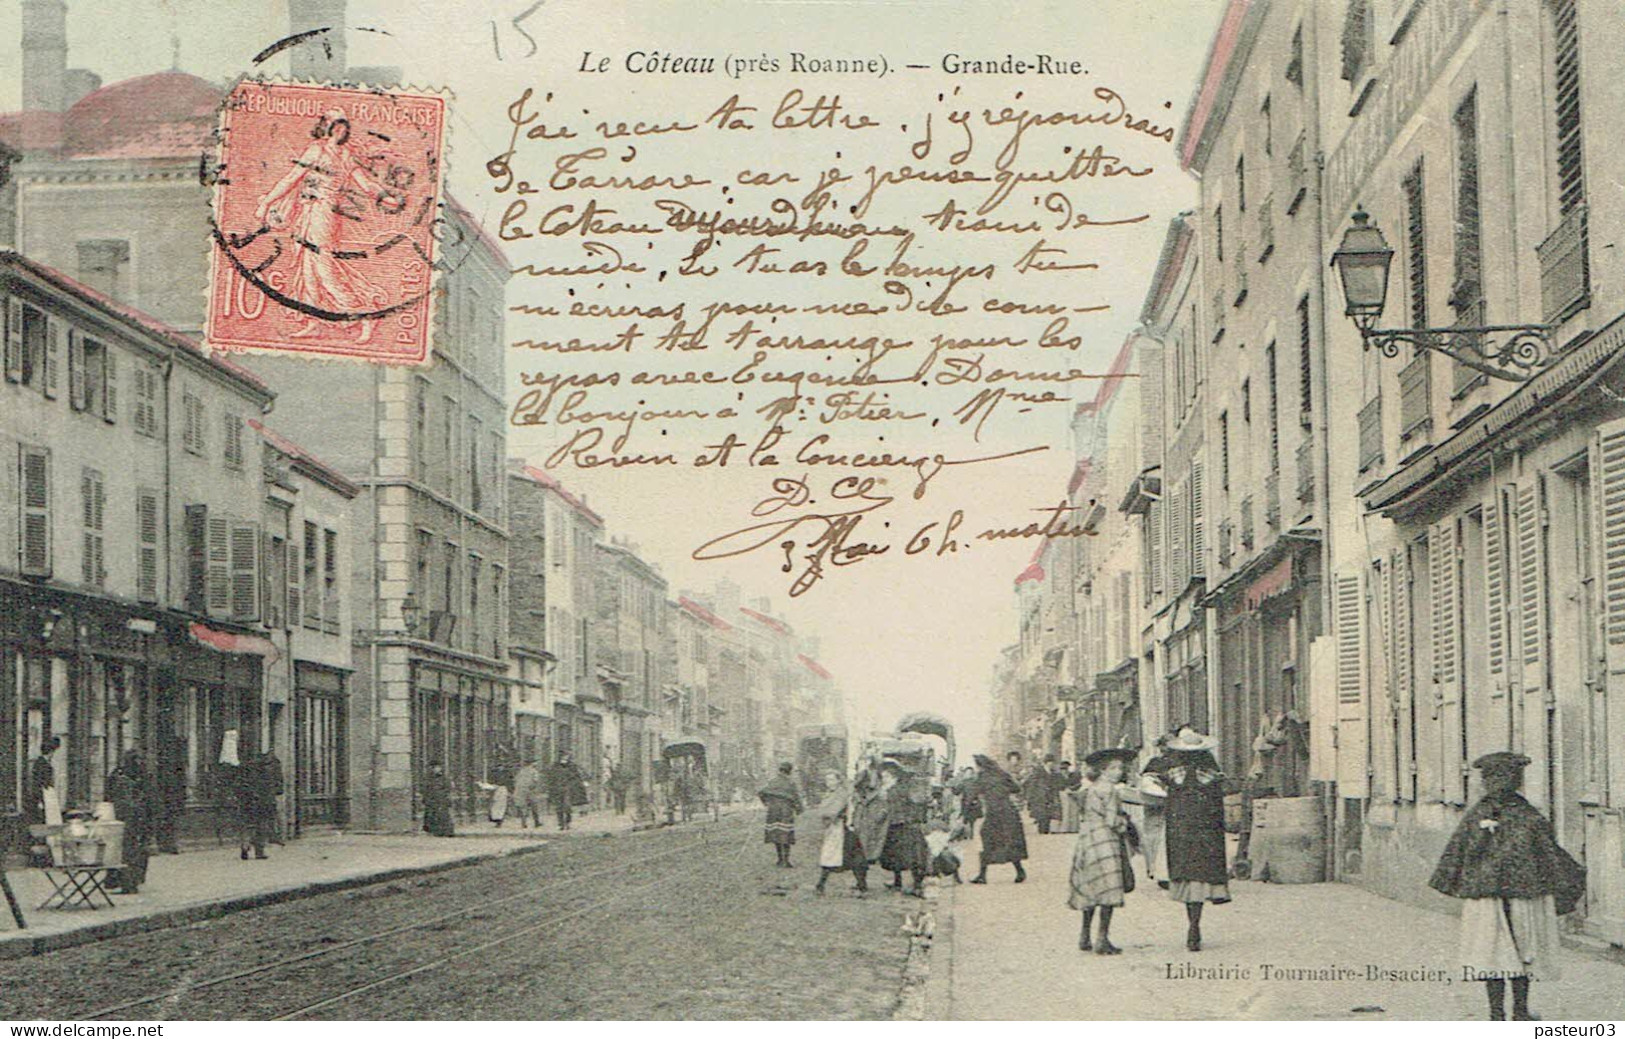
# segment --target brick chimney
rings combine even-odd
[[[296,34],[323,28],[330,30],[290,49],[290,72],[294,78],[337,82],[345,79],[347,68],[346,41],[346,0],[289,0],[289,33]]]
[[[24,112],[19,143],[24,151],[51,150],[57,148],[61,140],[62,114],[66,106],[66,22],[67,6],[64,0],[21,0],[22,85],[22,108]]]

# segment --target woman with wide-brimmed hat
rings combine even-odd
[[[1463,815],[1430,880],[1430,887],[1463,901],[1460,922],[1460,962],[1469,976],[1486,982],[1490,1020],[1505,1020],[1505,984],[1511,979],[1514,999],[1513,1020],[1532,1020],[1528,1003],[1531,979],[1551,980],[1557,976],[1558,916],[1573,911],[1586,891],[1585,869],[1558,843],[1552,824],[1518,792],[1529,757],[1503,750],[1482,756],[1472,763],[1481,772],[1485,795]]]
[[[1070,875],[1069,907],[1082,912],[1079,949],[1104,955],[1118,954],[1122,950],[1109,941],[1109,931],[1114,909],[1123,905],[1125,892],[1131,888],[1124,842],[1128,827],[1117,786],[1135,752],[1124,747],[1096,751],[1085,758],[1087,766],[1099,775],[1073,795],[1080,801],[1078,838],[1075,846]],[[1091,941],[1091,927],[1098,908],[1100,921],[1099,941]]]
[[[1162,773],[1166,790],[1165,813],[1165,842],[1170,898],[1186,905],[1188,924],[1186,945],[1189,952],[1201,951],[1201,916],[1205,903],[1222,904],[1230,901],[1223,813],[1224,801],[1223,775],[1213,754],[1217,740],[1187,727],[1168,739],[1164,748],[1172,763]]]
[[[1009,862],[1015,866],[1017,884],[1027,879],[1022,860],[1028,857],[1023,823],[1015,799],[1020,793],[1020,786],[1014,778],[989,757],[978,754],[973,757],[979,772],[973,788],[982,805],[984,820],[979,874],[972,880],[972,884],[986,884],[987,866]]]

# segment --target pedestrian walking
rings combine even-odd
[[[1023,862],[1028,856],[1024,830],[1017,798],[1020,789],[1015,779],[990,758],[983,755],[974,755],[978,771],[976,790],[984,818],[978,875],[970,883],[985,884],[988,865],[1012,863],[1016,871],[1015,883],[1023,883],[1026,878]],[[1021,756],[1012,752],[1011,756],[1018,764]]]
[[[800,794],[791,777],[793,766],[787,762],[779,765],[776,775],[758,791],[758,796],[767,808],[764,842],[775,846],[778,867],[791,868],[790,850],[795,842],[795,818],[804,810]]]
[[[1166,749],[1168,740],[1177,735],[1177,730],[1155,737],[1153,755],[1142,768],[1137,783],[1141,807],[1141,844],[1148,877],[1155,880],[1160,889],[1167,890],[1170,886],[1167,874],[1166,841],[1166,788],[1164,782],[1165,771],[1175,763]]]
[[[1230,902],[1223,816],[1223,776],[1212,753],[1218,741],[1187,727],[1165,744],[1172,762],[1165,772],[1166,853],[1170,898],[1186,905],[1188,925],[1186,947],[1193,952],[1201,950],[1201,919],[1205,903],[1222,904]]]
[[[489,772],[491,791],[491,799],[488,810],[488,818],[497,828],[501,828],[510,808],[512,787],[516,768],[515,754],[507,743],[499,740],[493,748]]]
[[[1073,795],[1079,806],[1079,830],[1070,871],[1069,908],[1083,912],[1078,949],[1104,955],[1116,955],[1122,951],[1108,940],[1114,909],[1123,905],[1125,893],[1134,887],[1125,843],[1129,826],[1117,787],[1133,754],[1131,750],[1118,748],[1096,751],[1086,758],[1088,765],[1100,775]],[[1100,926],[1098,942],[1091,942],[1091,925],[1098,909]]]
[[[45,805],[46,791],[55,791],[56,781],[52,757],[61,746],[61,739],[55,735],[43,739],[38,753],[29,763],[25,796],[25,809],[28,823],[44,825],[47,821],[47,811]]]
[[[1034,769],[1024,784],[1024,792],[1030,813],[1040,834],[1046,835],[1050,833],[1052,824],[1061,818],[1060,795],[1065,780],[1057,770],[1055,755],[1048,755],[1040,767]]]
[[[455,837],[455,829],[451,807],[451,787],[442,762],[435,760],[430,763],[423,790],[424,831],[436,837]]]
[[[825,828],[819,855],[820,876],[814,892],[824,895],[828,878],[834,873],[850,871],[854,874],[856,892],[867,893],[867,876],[868,862],[856,830],[852,825],[854,789],[852,784],[843,781],[832,772],[826,780],[827,793],[817,808],[817,813]]]
[[[155,792],[138,750],[132,748],[125,751],[118,766],[106,778],[106,796],[113,805],[115,817],[123,823],[122,865],[107,881],[117,885],[122,894],[137,894],[146,877],[149,860],[148,845],[152,835]]]
[[[587,804],[588,797],[585,780],[568,752],[562,752],[548,772],[547,779],[548,796],[553,805],[559,829],[565,831],[570,830],[575,807]]]
[[[956,840],[967,840],[974,837],[976,823],[982,816],[982,806],[976,790],[976,769],[966,765],[952,783],[952,790],[958,796],[959,818],[959,826],[953,835]]]
[[[1482,776],[1485,794],[1464,815],[1446,846],[1429,886],[1462,902],[1459,958],[1469,976],[1485,981],[1491,1020],[1505,1020],[1505,992],[1509,978],[1513,989],[1513,1020],[1533,1020],[1528,997],[1532,980],[1552,980],[1557,976],[1558,916],[1572,912],[1586,891],[1585,869],[1558,843],[1552,824],[1518,792],[1529,757],[1504,751],[1482,756],[1472,763]]]
[[[541,828],[541,808],[543,777],[540,769],[535,761],[526,761],[515,771],[511,807],[518,815],[521,828]]]
[[[188,746],[186,740],[171,732],[165,732],[159,739],[155,778],[158,797],[158,809],[154,827],[158,852],[165,854],[178,854],[178,839],[179,821],[185,810],[187,779]]]
[[[931,855],[925,838],[924,829],[929,812],[929,798],[928,781],[893,759],[881,762],[882,783],[887,802],[887,828],[879,861],[882,869],[891,872],[894,878],[889,888],[903,891],[902,873],[909,872],[912,882],[909,894],[923,898],[923,882],[930,868]]]
[[[282,776],[267,755],[257,754],[236,768],[240,856],[247,861],[251,849],[256,860],[267,859],[266,848],[274,836],[277,798],[282,793]]]

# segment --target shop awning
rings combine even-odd
[[[194,641],[208,648],[225,653],[256,655],[262,657],[267,665],[276,663],[280,658],[280,653],[271,641],[261,636],[244,634],[236,634],[212,628],[205,624],[194,622],[189,625],[189,634]]]
[[[1293,557],[1289,554],[1284,556],[1247,588],[1244,599],[1248,610],[1255,610],[1265,601],[1291,589],[1292,581]]]

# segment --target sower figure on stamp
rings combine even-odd
[[[1536,977],[1549,981],[1557,975],[1558,916],[1574,911],[1586,888],[1584,868],[1559,845],[1551,823],[1518,792],[1529,758],[1506,751],[1484,755],[1472,763],[1482,774],[1485,794],[1463,817],[1442,855],[1429,886],[1451,897],[1463,899],[1460,927],[1460,963],[1486,984],[1490,1020],[1505,1020],[1505,994],[1507,978],[1513,983],[1513,1020],[1534,1020],[1528,1005],[1530,984]]]
[[[299,248],[288,296],[335,315],[359,315],[376,310],[385,299],[344,256],[343,219],[362,201],[397,194],[370,173],[351,140],[351,124],[341,109],[332,108],[321,115],[311,130],[312,142],[277,183],[260,200],[255,215],[261,227],[287,226]],[[302,326],[287,334],[292,338],[315,336],[320,328],[316,316],[304,312]],[[373,334],[373,318],[360,316],[358,343],[367,343]]]

